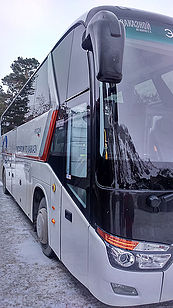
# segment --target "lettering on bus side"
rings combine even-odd
[[[146,21],[140,21],[128,19],[120,19],[120,20],[124,25],[126,27],[135,28],[136,30],[137,31],[151,33],[152,29],[150,23]]]
[[[16,146],[16,151],[21,153],[34,154],[37,152],[37,145],[27,145],[23,146],[25,145],[19,145],[21,146]]]

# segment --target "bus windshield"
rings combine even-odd
[[[104,83],[99,83],[99,97],[98,101],[99,109],[98,115],[99,121],[99,131],[100,139],[98,147],[98,157],[96,169],[96,174],[98,183],[103,186],[108,186],[113,188],[126,189],[173,190],[173,45],[160,41],[155,41],[139,40],[130,38],[126,40],[123,67],[123,80],[119,85]]]

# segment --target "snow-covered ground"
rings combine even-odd
[[[2,191],[2,186],[0,183],[0,308],[16,307],[25,308],[25,307],[32,308],[69,308],[74,307],[97,308],[103,308],[110,307],[101,303],[91,295],[89,291],[75,279],[58,259],[49,259],[43,255],[29,219],[27,218],[11,196],[4,195]],[[173,307],[173,302],[169,302],[161,305],[150,305],[147,307]]]
[[[39,244],[30,222],[16,203],[11,196],[7,196],[3,194],[1,185],[0,190],[0,308],[15,307],[24,307],[33,308],[38,307],[51,308],[88,307],[108,307],[95,299],[86,288],[79,283],[68,271],[58,259],[50,259],[43,255]]]

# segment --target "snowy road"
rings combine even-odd
[[[0,308],[15,307],[26,307],[30,308],[37,307],[53,308],[58,307],[62,308],[71,307],[109,307],[102,304],[93,297],[86,288],[81,285],[66,269],[58,259],[49,259],[43,255],[39,244],[30,222],[16,203],[11,196],[5,196],[2,192],[2,187],[0,187]]]
[[[97,308],[103,308],[110,307],[101,303],[93,297],[87,289],[83,286],[72,276],[58,259],[49,259],[42,254],[41,249],[34,233],[30,222],[16,203],[11,196],[7,196],[3,194],[1,184],[0,187],[0,308],[16,307],[41,308],[69,308],[74,307]],[[160,305],[139,306],[142,307],[154,307],[158,308],[165,307],[173,307],[173,301]]]

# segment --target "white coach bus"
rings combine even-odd
[[[2,175],[4,192],[12,195],[35,226],[44,254],[51,257],[54,252],[75,277],[90,290],[93,295],[106,304],[124,306],[160,302],[173,299],[172,287],[173,281],[173,19],[164,16],[122,7],[102,6],[91,10],[72,25],[55,46],[43,63],[29,80],[4,113],[1,120],[3,167]]]

